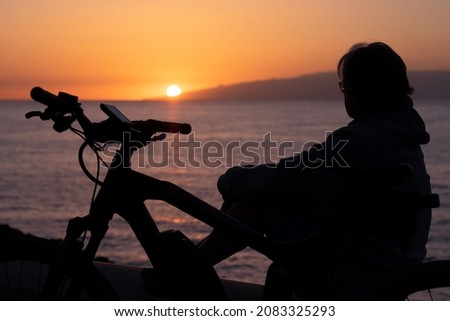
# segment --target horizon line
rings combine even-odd
[[[183,93],[179,96],[175,97],[167,97],[163,96],[131,99],[119,98],[112,99],[108,98],[102,98],[80,99],[83,101],[88,101],[92,102],[99,101],[111,101],[118,102],[122,101],[137,102],[141,101],[146,102],[152,101],[157,102],[169,102],[192,101],[230,101],[234,100],[238,101],[245,100],[253,100],[251,99],[244,99],[240,98],[234,99],[183,99],[183,95],[216,89],[225,87],[229,87],[261,82],[290,80],[318,75],[330,74],[335,73],[337,77],[337,71],[319,71],[317,72],[289,77],[276,77],[237,82],[226,84],[218,84],[214,86],[191,90]],[[450,69],[416,69],[412,70],[408,70],[408,76],[412,73],[450,73]],[[30,101],[28,100],[34,101],[30,98],[0,98],[0,101]],[[285,99],[288,100],[306,100],[304,99]],[[321,99],[319,98],[315,98],[314,100]],[[282,99],[273,99],[276,100],[284,100]],[[255,100],[262,100],[260,99],[252,99]]]

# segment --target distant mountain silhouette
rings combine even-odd
[[[338,99],[342,97],[338,87],[338,75],[334,72],[326,72],[285,79],[273,79],[227,85],[201,90],[184,93],[179,99],[184,100],[320,100]],[[445,99],[450,98],[450,71],[409,71],[410,84],[415,88],[414,98],[419,99]]]

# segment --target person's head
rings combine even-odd
[[[397,108],[406,97],[412,94],[414,90],[410,85],[407,75],[407,68],[401,57],[392,49],[387,45],[381,42],[376,42],[372,43],[360,43],[353,45],[350,49],[340,60],[338,64],[338,74],[341,80],[340,86],[345,96],[345,101],[347,112],[353,118],[363,113],[372,112]]]

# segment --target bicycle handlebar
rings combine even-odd
[[[76,119],[85,133],[87,139],[91,141],[106,141],[117,137],[121,137],[124,131],[133,131],[141,134],[138,140],[147,141],[151,141],[152,136],[156,133],[174,133],[189,134],[192,129],[190,124],[182,123],[160,121],[151,119],[129,122],[128,128],[113,125],[116,123],[108,121],[112,118],[119,119],[121,115],[125,120],[127,118],[114,107],[109,106],[116,110],[114,113],[108,113],[109,119],[100,123],[92,123],[84,114],[77,96],[62,92],[56,95],[39,87],[34,87],[30,93],[32,99],[47,106],[45,112],[33,111],[26,114],[26,118],[38,116],[43,120],[47,120],[52,119],[55,123],[54,128],[58,133],[67,130]]]
[[[192,128],[190,124],[184,123],[169,122],[150,119],[143,121],[143,130],[145,130],[145,127],[155,131],[157,132],[174,133],[188,134],[191,132]],[[139,122],[138,120],[138,122],[134,122],[135,124]]]
[[[35,87],[31,90],[30,94],[31,98],[36,101],[43,104],[48,106],[52,106],[63,105],[63,102],[60,97],[57,96],[45,90],[40,87]]]

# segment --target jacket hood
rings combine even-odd
[[[417,111],[414,109],[412,100],[408,97],[404,104],[401,105],[400,108],[394,111],[388,111],[376,112],[364,115],[353,120],[348,126],[363,125],[381,127],[395,135],[413,144],[427,144],[430,140],[430,136],[426,129],[425,123]]]

